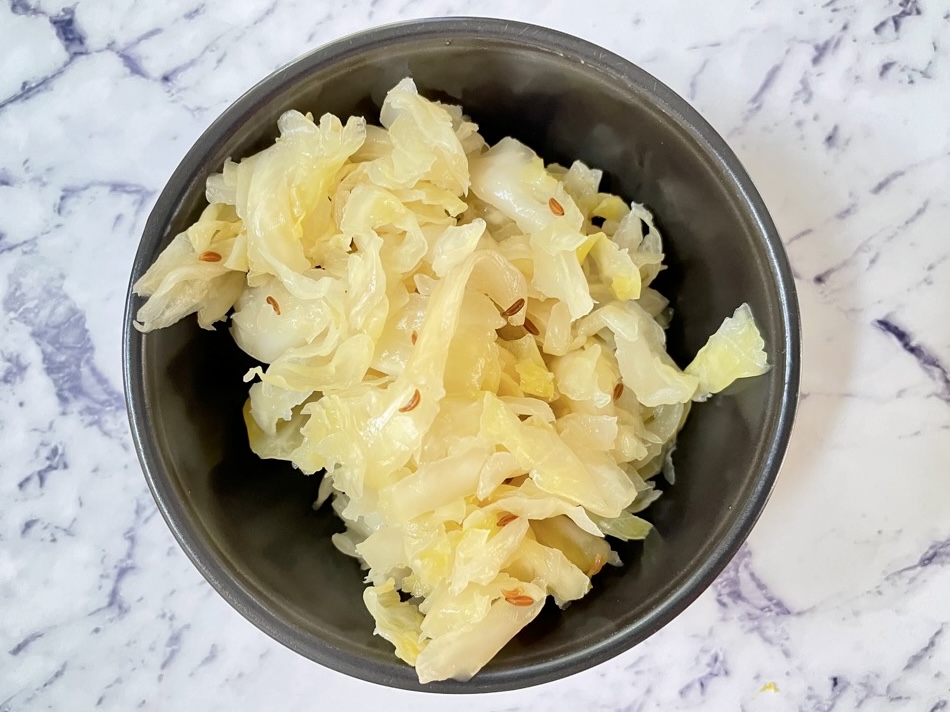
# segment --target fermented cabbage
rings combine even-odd
[[[399,658],[416,667],[420,681],[470,678],[537,615],[549,596],[561,608],[585,595],[602,567],[621,564],[609,541],[645,539],[652,526],[639,514],[661,495],[651,479],[663,469],[672,480],[672,448],[691,404],[768,368],[764,345],[747,305],[738,307],[684,371],[667,355],[664,328],[671,316],[667,300],[649,286],[663,267],[662,237],[648,209],[600,191],[601,172],[576,161],[569,167],[546,165],[532,149],[510,137],[489,147],[461,108],[427,100],[407,78],[390,90],[381,108],[381,127],[288,111],[278,120],[279,139],[257,154],[227,164],[207,181],[208,206],[194,224],[174,239],[133,289],[146,299],[134,326],[147,333],[195,312],[202,329],[229,318],[235,344],[259,362],[244,378],[251,383],[244,413],[251,448],[259,457],[286,460],[306,474],[323,473],[317,507],[328,500],[345,527],[332,538],[339,551],[358,559],[366,572],[365,606]]]

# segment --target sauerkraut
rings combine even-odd
[[[549,595],[559,607],[585,596],[601,567],[621,564],[608,539],[644,539],[652,526],[637,515],[660,495],[652,480],[666,465],[691,404],[768,368],[763,342],[747,305],[741,305],[683,371],[666,352],[664,327],[670,320],[668,301],[650,286],[663,267],[663,241],[648,209],[600,190],[601,172],[583,165],[546,165],[532,149],[509,137],[490,147],[461,108],[425,99],[407,78],[390,90],[381,108],[381,125],[288,111],[278,119],[279,138],[262,152],[227,164],[207,181],[208,206],[195,224],[176,237],[133,288],[146,299],[134,325],[145,333],[195,312],[203,329],[228,318],[235,343],[260,363],[244,377],[251,384],[244,414],[251,448],[259,457],[286,460],[305,474],[324,473],[316,507],[328,501],[345,526],[332,540],[342,553],[357,558],[366,572],[365,605],[398,657],[415,667],[421,682],[470,678],[539,613]]]

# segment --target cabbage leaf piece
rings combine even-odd
[[[698,388],[695,400],[704,401],[712,394],[719,393],[738,379],[757,376],[769,371],[769,366],[764,341],[755,323],[751,310],[747,304],[741,304],[731,317],[727,317],[686,369],[686,373],[698,379]]]

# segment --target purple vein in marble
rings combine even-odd
[[[136,554],[138,546],[138,531],[140,526],[147,522],[156,511],[154,506],[145,504],[141,499],[135,502],[134,520],[131,526],[127,528],[123,534],[123,538],[126,543],[126,551],[120,560],[112,566],[111,571],[102,577],[110,581],[105,604],[93,611],[90,615],[104,611],[111,612],[117,620],[124,617],[131,611],[131,606],[122,594],[123,581],[138,568],[136,561]]]
[[[12,353],[0,352],[0,382],[7,386],[11,386],[22,381],[28,369],[28,365],[19,353]]]
[[[22,700],[24,705],[31,703],[44,691],[49,688],[61,678],[62,678],[68,667],[68,662],[63,662],[42,684],[35,688],[31,694]],[[18,695],[13,695],[0,703],[0,712],[13,712],[13,708],[8,704]],[[25,706],[21,709],[28,709]]]
[[[940,386],[939,397],[950,404],[950,376],[947,369],[937,355],[915,340],[909,332],[889,318],[876,319],[874,324],[879,330],[893,338],[905,352],[911,356],[928,376]]]
[[[702,699],[706,694],[709,686],[718,678],[728,677],[729,672],[724,655],[721,651],[715,650],[708,655],[705,662],[706,671],[688,683],[679,690],[679,696],[684,699],[693,700]]]
[[[35,485],[40,489],[44,489],[48,477],[55,472],[65,470],[69,467],[65,455],[65,447],[60,443],[55,443],[46,447],[44,455],[45,464],[28,475],[18,482],[17,487],[21,492],[28,489],[31,485]]]
[[[947,624],[945,623],[940,625],[936,631],[929,638],[925,646],[910,656],[904,667],[904,671],[908,671],[913,669],[920,665],[923,661],[929,659],[939,640],[943,635]]]
[[[914,580],[918,577],[922,570],[932,567],[939,567],[950,565],[950,539],[933,542],[920,557],[916,563],[893,572],[887,575],[886,579],[891,580],[905,576],[905,575]]]
[[[749,101],[749,108],[745,115],[745,121],[749,120],[763,108],[764,100],[770,89],[773,85],[784,63],[784,58],[769,68],[757,90]]]
[[[75,22],[75,8],[66,8],[59,14],[48,19],[56,32],[57,36],[71,58],[88,53],[85,37]]]
[[[874,195],[878,195],[879,194],[892,183],[906,174],[906,170],[900,169],[891,172],[871,188],[870,192]]]
[[[104,427],[103,418],[120,412],[122,408],[122,395],[113,387],[95,363],[95,351],[84,314],[64,290],[62,275],[51,275],[48,270],[21,263],[20,269],[11,276],[10,283],[3,300],[3,307],[10,317],[28,328],[31,336],[41,351],[44,370],[53,384],[59,401],[64,408],[75,409],[88,421]]]
[[[883,35],[891,32],[896,35],[900,33],[903,24],[908,18],[921,16],[922,12],[917,0],[900,0],[898,4],[898,11],[894,14],[880,21],[874,28],[875,35]]]
[[[52,83],[62,75],[77,58],[104,52],[114,53],[131,75],[150,80],[156,79],[147,72],[134,54],[135,49],[143,42],[162,33],[161,28],[155,28],[144,33],[127,44],[121,45],[111,42],[101,48],[90,48],[87,43],[85,34],[75,17],[75,6],[68,7],[57,14],[51,14],[23,0],[12,0],[11,9],[14,14],[32,17],[45,18],[53,29],[68,58],[65,63],[54,71],[31,82],[24,82],[16,92],[9,96],[0,98],[0,108],[23,101],[52,88]],[[200,6],[184,14],[185,19],[192,19],[204,9]],[[167,75],[159,79],[164,84],[168,84],[172,81]],[[187,66],[192,66],[198,59],[188,61]]]
[[[862,240],[852,253],[831,267],[819,273],[813,278],[813,282],[818,285],[823,285],[835,274],[850,264],[855,257],[860,254],[866,254],[874,251],[868,262],[868,266],[873,266],[879,257],[884,246],[901,236],[927,213],[930,207],[930,200],[926,199],[918,205],[910,215],[894,228],[879,230]]]
[[[786,657],[790,654],[785,644],[787,634],[782,628],[782,620],[795,615],[778,596],[774,594],[753,569],[751,552],[748,547],[744,546],[713,585],[718,605],[729,615],[739,620],[747,631],[756,633],[768,644],[777,646]]]
[[[11,649],[8,651],[11,656],[16,656],[21,653],[32,643],[43,636],[43,633],[39,631],[35,631],[26,637]]]
[[[191,627],[189,623],[176,627],[173,625],[171,633],[165,643],[165,655],[160,665],[160,671],[164,672],[172,663],[179,653],[181,649],[183,637],[186,631]],[[172,625],[174,622],[174,615],[171,618]]]

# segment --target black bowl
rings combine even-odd
[[[800,354],[799,317],[793,282],[780,239],[754,186],[728,146],[686,102],[641,69],[599,47],[555,31],[514,22],[484,19],[434,19],[379,28],[343,39],[300,58],[262,81],[237,101],[200,137],[169,180],[148,220],[132,271],[133,283],[173,237],[197,217],[204,202],[205,179],[229,157],[242,157],[262,148],[275,137],[277,116],[288,109],[376,118],[386,90],[410,74],[424,94],[462,104],[491,142],[512,134],[551,161],[582,160],[605,171],[605,188],[651,207],[665,236],[669,267],[659,286],[673,300],[676,315],[668,335],[671,355],[683,365],[742,301],[752,305],[774,367],[766,376],[746,381],[694,409],[676,450],[677,483],[646,513],[660,535],[620,549],[626,566],[597,576],[592,594],[562,613],[551,606],[470,682],[418,683],[413,670],[396,659],[389,643],[373,635],[373,621],[361,603],[362,576],[357,564],[334,551],[329,535],[341,528],[328,510],[311,511],[319,477],[305,477],[285,463],[258,460],[247,447],[240,409],[248,388],[239,378],[249,364],[224,330],[201,332],[193,319],[144,336],[129,327],[141,300],[130,294],[125,317],[124,352],[126,398],[135,445],[157,506],[186,554],[217,591],[246,618],[281,643],[327,667],[383,685],[440,692],[480,692],[519,688],[566,676],[604,661],[639,643],[677,615],[708,586],[736,552],[764,507],[786,450],[797,400]]]

